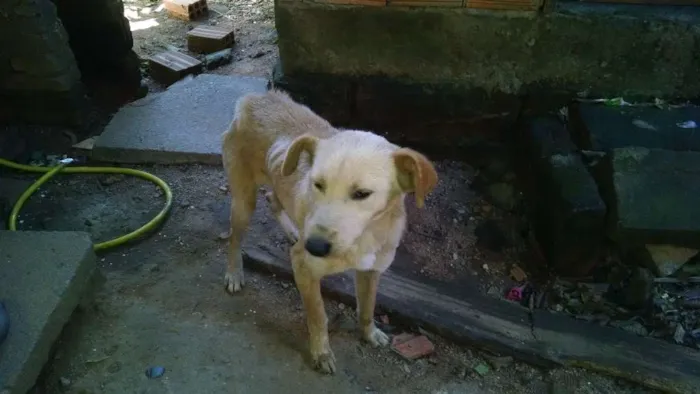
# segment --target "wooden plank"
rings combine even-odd
[[[524,10],[529,11],[538,10],[542,5],[542,0],[466,0],[465,7],[467,8],[501,10]]]
[[[513,356],[521,360],[544,367],[563,366],[581,367],[627,379],[657,390],[674,393],[700,393],[700,352],[654,339],[636,336],[619,329],[601,326],[544,311],[534,311],[531,318],[528,311],[518,305],[483,295],[476,290],[458,299],[442,293],[439,286],[428,285],[388,272],[381,278],[377,306],[402,319],[407,319],[457,342],[469,344],[492,352]],[[258,245],[244,249],[244,258],[248,267],[291,278],[292,270],[287,258],[281,251]],[[322,284],[324,294],[334,297],[349,305],[354,305],[353,279],[348,273],[325,278]]]
[[[335,5],[351,5],[374,6],[386,6],[387,0],[311,0],[311,2],[316,3],[328,4]]]
[[[448,7],[461,8],[464,2],[463,0],[388,0],[388,6],[419,7]]]
[[[700,6],[700,0],[579,0],[580,2],[597,3],[622,4],[654,5],[660,5],[671,6],[675,5],[686,6]]]

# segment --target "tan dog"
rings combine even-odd
[[[356,270],[356,294],[358,319],[363,338],[374,346],[388,345],[389,337],[376,327],[373,319],[379,275],[391,265],[407,222],[403,196],[410,192],[415,194],[417,206],[422,207],[425,199],[437,183],[437,175],[432,164],[420,153],[394,145],[378,135],[363,131],[335,129],[325,120],[279,91],[270,91],[264,94],[249,94],[239,100],[231,127],[223,136],[223,164],[228,177],[232,201],[230,216],[231,225],[225,286],[229,293],[238,292],[244,284],[241,249],[241,241],[256,206],[256,190],[263,185],[270,185],[273,191],[266,196],[278,220],[293,243],[291,258],[295,281],[304,303],[310,337],[310,351],[315,367],[326,373],[335,372],[335,359],[329,343],[325,310],[320,287],[321,277],[350,270]]]

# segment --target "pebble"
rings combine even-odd
[[[69,387],[71,384],[72,383],[71,380],[65,377],[60,377],[59,381],[61,386],[65,388]]]

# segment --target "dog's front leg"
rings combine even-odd
[[[376,326],[374,320],[374,313],[379,280],[380,272],[372,270],[370,271],[356,271],[355,276],[357,312],[359,327],[365,340],[373,346],[386,346],[389,342],[389,337]]]
[[[291,257],[295,281],[303,302],[306,315],[310,344],[310,351],[314,367],[327,374],[331,374],[335,373],[335,357],[330,347],[327,323],[327,319],[323,299],[321,293],[320,277],[316,277],[312,271],[308,269],[302,244],[298,241],[292,248]]]

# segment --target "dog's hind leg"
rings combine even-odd
[[[254,176],[246,171],[246,165],[242,163],[235,163],[235,157],[225,160],[231,198],[229,243],[228,250],[228,259],[227,270],[225,276],[225,288],[230,293],[238,292],[245,285],[241,245],[242,240],[256,207],[256,192],[257,186],[254,179]]]
[[[299,234],[298,230],[288,215],[283,209],[281,204],[273,192],[268,192],[264,195],[269,204],[272,212],[281,226],[283,230],[289,241],[293,244],[297,242],[299,238]]]

